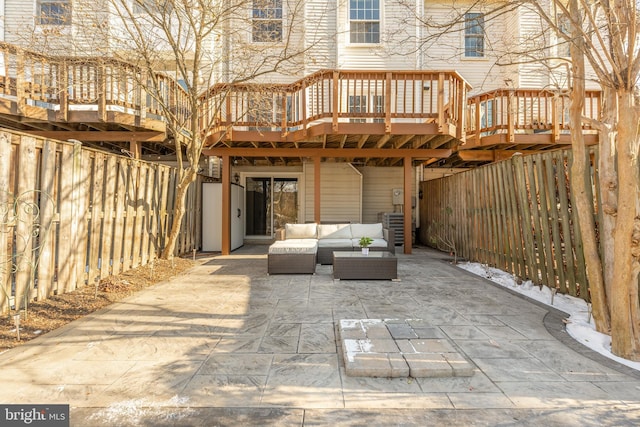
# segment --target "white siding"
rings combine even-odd
[[[25,45],[30,36],[29,35],[33,30],[36,0],[5,0],[5,41],[18,44]]]
[[[321,191],[321,222],[361,222],[362,198],[362,175],[348,163],[326,163],[321,163],[320,183]],[[304,192],[305,214],[305,222],[314,222],[314,163],[308,162],[304,166],[305,186]]]
[[[305,3],[305,74],[310,74],[321,69],[329,69],[336,68],[337,51],[336,50],[337,36],[336,17],[337,11],[336,7],[337,3],[326,0],[310,0]]]
[[[467,12],[487,12],[480,7],[470,9],[471,2],[434,2],[426,1],[424,9],[424,21],[429,22],[435,22],[442,24],[458,20],[458,24],[446,31],[440,28],[426,28],[422,53],[423,57],[422,61],[425,69],[434,69],[457,70],[473,88],[470,94],[480,93],[499,88],[505,87],[505,79],[509,78],[509,68],[495,66],[499,55],[504,53],[505,44],[509,37],[507,32],[508,14],[485,19],[485,56],[481,58],[464,58],[464,28],[462,16]]]
[[[392,193],[393,189],[402,189],[404,184],[404,176],[403,167],[370,167],[368,166],[359,168],[363,176],[363,222],[368,223],[378,222],[378,214],[382,212],[400,212],[402,207],[394,207],[392,200]],[[415,195],[415,186],[414,179],[412,179],[411,194]]]
[[[5,23],[4,38],[6,42],[17,44],[32,50],[43,52],[47,54],[66,55],[86,55],[95,56],[105,52],[105,47],[109,45],[104,36],[109,34],[101,30],[98,24],[105,16],[108,8],[102,0],[72,2],[72,12],[71,25],[48,26],[36,25],[37,0],[5,0]]]
[[[535,54],[541,59],[548,55],[545,51],[540,51],[536,48],[541,44],[549,45],[543,41],[548,35],[543,35],[540,27],[541,22],[535,11],[527,7],[521,7],[519,10],[520,34],[518,48],[521,50],[529,50],[536,51]],[[549,83],[548,73],[546,67],[540,62],[525,63],[521,65],[519,71],[519,83],[518,87],[529,88],[540,88],[547,87]]]

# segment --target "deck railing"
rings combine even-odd
[[[302,136],[316,124],[331,123],[335,132],[340,123],[383,123],[385,132],[390,132],[393,123],[434,123],[439,131],[476,144],[482,137],[494,134],[507,134],[510,141],[519,133],[552,133],[555,139],[569,130],[568,117],[569,96],[567,92],[554,92],[549,90],[501,89],[467,98],[468,84],[455,71],[382,71],[322,70],[290,84],[217,84],[206,90],[200,96],[199,124],[203,133],[227,132],[231,130],[253,130],[278,132],[283,136],[295,131],[302,131]],[[160,73],[146,75],[135,65],[122,61],[105,58],[52,57],[0,42],[0,98],[16,103],[19,115],[51,119],[51,116],[27,108],[34,107],[55,112],[55,120],[66,121],[72,111],[96,111],[101,121],[109,121],[108,112],[123,113],[134,117],[138,126],[144,126],[147,117],[162,121],[167,112],[163,104],[182,122],[191,115],[185,90],[173,77]],[[587,91],[583,115],[596,119],[601,111],[600,91]],[[583,124],[583,130],[592,131],[589,124]],[[149,84],[153,78],[157,80],[156,86]]]
[[[442,132],[450,132],[449,126],[462,131],[468,84],[454,71],[369,71],[323,70],[290,84],[272,85],[250,84],[226,85],[216,85],[204,94],[201,124],[210,123],[212,133],[230,130],[257,130],[281,132],[283,136],[293,131],[305,131],[316,124],[330,122],[335,131],[340,123],[384,123],[388,133],[392,123],[436,123]]]
[[[467,108],[467,141],[478,143],[481,137],[496,134],[507,134],[509,141],[513,141],[514,135],[518,133],[553,133],[553,139],[557,140],[560,134],[569,132],[569,92],[565,91],[554,92],[549,90],[525,89],[499,89],[474,96],[468,99]],[[586,91],[583,116],[597,119],[601,111],[601,91]],[[587,123],[583,123],[583,131],[593,131],[592,127]]]
[[[22,49],[10,44],[0,42],[0,97],[17,102],[19,112],[24,114],[26,106],[34,106],[56,111],[58,120],[67,120],[71,111],[97,111],[101,120],[107,120],[107,113],[111,111],[137,116],[142,126],[146,117],[150,116],[161,119],[165,115],[162,103],[170,107],[180,120],[185,120],[188,114],[186,93],[174,78],[157,72],[152,76],[145,76],[139,67],[123,61],[106,58],[51,57]],[[151,96],[152,87],[160,88],[157,96]],[[158,84],[153,86],[148,84],[151,78],[156,79]]]

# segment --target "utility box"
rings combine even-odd
[[[403,189],[393,189],[392,192],[392,204],[395,205],[403,205],[404,203],[404,198]]]

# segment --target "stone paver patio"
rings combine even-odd
[[[339,334],[346,374],[351,376],[382,377],[394,378],[400,377],[426,378],[453,377],[472,376],[475,369],[454,346],[443,331],[419,319],[344,319],[339,321]]]
[[[71,404],[71,426],[135,426],[139,425],[196,426],[286,426],[489,425],[628,426],[640,424],[640,374],[588,351],[564,333],[561,313],[522,298],[443,261],[443,255],[417,248],[412,255],[398,254],[399,281],[333,281],[330,266],[319,266],[315,275],[267,275],[266,246],[246,246],[228,256],[211,256],[186,274],[140,292],[126,300],[0,355],[0,403],[58,403]],[[339,335],[340,319],[419,319],[445,339],[473,367],[473,375],[436,378],[347,376]]]

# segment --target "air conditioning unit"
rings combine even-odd
[[[221,179],[222,173],[222,158],[214,156],[210,156],[208,159],[208,176],[217,179]]]

